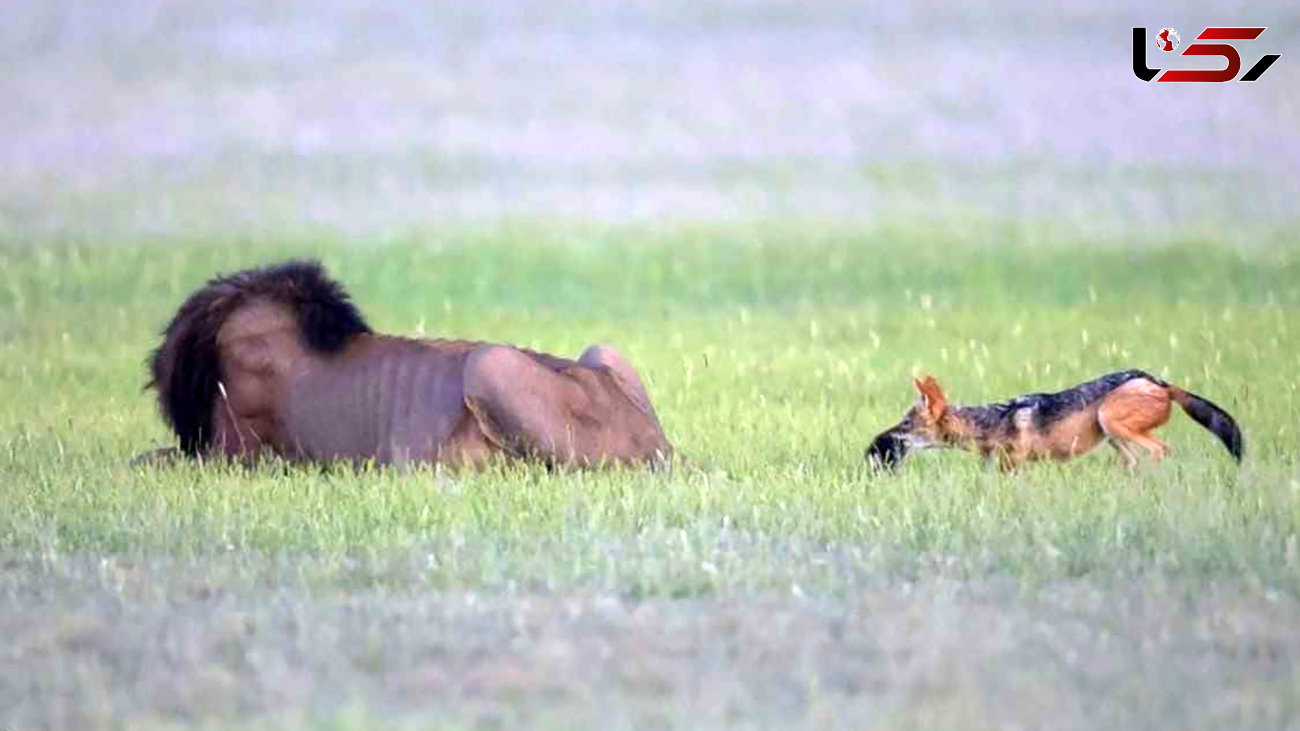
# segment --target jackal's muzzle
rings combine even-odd
[[[871,443],[863,455],[865,459],[873,470],[893,470],[900,464],[907,451],[907,442],[892,429],[878,435]]]

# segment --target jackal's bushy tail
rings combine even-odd
[[[1239,426],[1230,414],[1216,404],[1193,393],[1171,386],[1170,395],[1183,409],[1188,416],[1218,437],[1236,460],[1241,462],[1244,452],[1244,441]]]
[[[243,305],[260,300],[279,302],[291,308],[297,318],[299,331],[305,345],[321,352],[335,352],[354,335],[371,331],[340,285],[328,278],[320,264],[313,261],[292,261],[265,268],[248,270],[211,280],[183,303],[163,333],[163,341],[149,359],[150,379],[148,386],[157,390],[161,413],[177,435],[182,452],[192,455],[207,449],[212,439],[212,413],[221,374],[217,335],[224,322]]]

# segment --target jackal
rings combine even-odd
[[[1138,445],[1160,461],[1170,448],[1151,433],[1169,420],[1172,403],[1177,403],[1195,421],[1216,435],[1239,463],[1245,450],[1241,432],[1234,418],[1216,404],[1138,369],[1113,373],[1060,392],[1023,395],[1006,402],[971,407],[951,406],[934,376],[913,380],[920,398],[899,423],[877,436],[864,455],[873,467],[894,468],[910,450],[928,448],[959,448],[978,452],[986,460],[996,458],[1003,469],[1013,469],[1026,462],[1049,458],[1062,461],[1087,453],[1104,440],[1109,441],[1132,470],[1138,462],[1132,446]]]

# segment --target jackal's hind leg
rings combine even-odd
[[[1127,470],[1132,471],[1136,468],[1138,461],[1136,456],[1128,445],[1116,437],[1111,437],[1107,440],[1125,462],[1125,466]]]
[[[1169,448],[1167,444],[1150,433],[1141,433],[1133,436],[1132,441],[1147,450],[1156,462],[1164,459],[1169,451]]]
[[[1104,398],[1097,412],[1097,421],[1102,430],[1126,455],[1131,470],[1137,459],[1131,454],[1131,443],[1142,447],[1157,460],[1164,458],[1167,449],[1164,443],[1152,436],[1150,432],[1166,423],[1170,415],[1171,399],[1166,388],[1146,379],[1134,379],[1118,387]]]

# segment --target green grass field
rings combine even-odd
[[[988,224],[627,226],[570,227],[521,223],[459,228],[398,241],[238,240],[0,248],[0,624],[8,643],[0,658],[0,728],[150,726],[493,727],[1007,727],[1293,727],[1300,709],[1300,471],[1296,414],[1300,412],[1300,262],[1292,229],[1263,229],[1252,244],[1229,249],[1210,232],[1165,240],[1091,243],[1046,229]],[[144,383],[143,361],[180,299],[211,275],[298,254],[321,257],[381,331],[509,342],[569,355],[596,341],[616,345],[641,369],[669,436],[686,459],[669,474],[605,472],[558,474],[512,465],[477,474],[194,466],[139,471],[126,465],[131,454],[169,442]],[[1107,448],[1074,462],[1003,475],[963,453],[921,453],[893,477],[867,473],[861,450],[912,403],[911,375],[933,371],[960,404],[1061,388],[1125,367],[1141,367],[1220,403],[1241,421],[1248,448],[1243,466],[1180,412],[1163,432],[1174,458],[1127,473]]]

